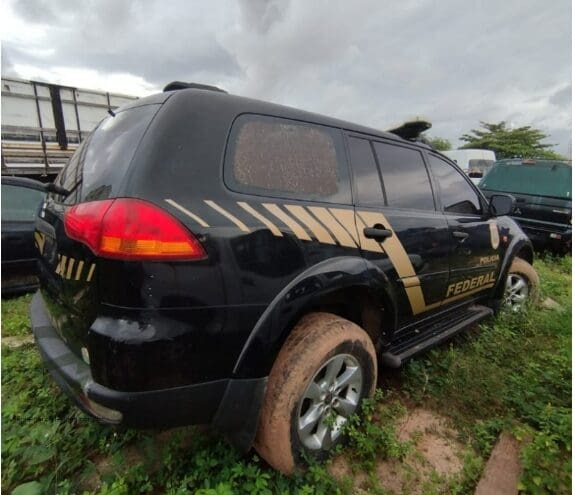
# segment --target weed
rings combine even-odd
[[[367,471],[367,487],[371,493],[390,493],[378,483],[373,466],[381,459],[403,459],[411,453],[412,443],[399,441],[396,434],[396,420],[406,413],[402,403],[420,403],[452,419],[467,446],[461,473],[449,481],[437,475],[425,479],[413,471],[411,483],[424,493],[471,493],[500,431],[510,431],[525,440],[521,455],[523,474],[520,488],[526,493],[569,493],[571,472],[571,257],[536,259],[535,265],[540,275],[542,296],[552,298],[563,307],[563,311],[530,309],[520,314],[503,313],[493,320],[464,333],[451,342],[409,363],[395,378],[400,391],[378,392],[375,398],[364,403],[360,415],[354,416],[343,429],[349,443],[339,449],[355,470]],[[129,430],[119,431],[99,424],[76,409],[57,387],[43,367],[36,348],[29,346],[16,349],[2,348],[2,489],[8,493],[18,486],[26,484],[46,494],[76,495],[86,490],[103,495],[120,495],[142,493],[225,495],[240,493],[269,494],[347,494],[355,491],[351,477],[336,480],[322,464],[312,461],[308,469],[288,478],[272,470],[256,456],[246,456],[233,449],[212,432],[192,427],[178,429],[168,434]],[[2,302],[2,336],[30,334],[27,312],[30,296]],[[98,480],[88,486],[87,479]],[[107,469],[98,465],[103,459]]]
[[[23,336],[31,334],[31,330],[28,315],[28,306],[31,300],[31,295],[26,295],[22,297],[2,300],[1,308],[2,326],[2,337],[15,336]]]

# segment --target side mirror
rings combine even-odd
[[[489,210],[492,215],[497,216],[502,216],[509,215],[513,210],[515,203],[515,199],[513,196],[506,194],[494,194],[490,197],[489,204]]]

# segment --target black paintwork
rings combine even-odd
[[[29,210],[29,219],[17,218],[12,218],[6,210],[2,214],[1,238],[2,258],[2,279],[1,288],[3,296],[17,294],[34,290],[38,287],[37,274],[37,253],[34,246],[34,217],[35,211],[40,205],[42,194],[38,194],[38,203],[35,208],[32,204]],[[6,176],[2,178],[2,186],[9,186],[20,189],[28,189],[44,192],[44,184],[32,179]],[[10,200],[5,196],[4,201]]]
[[[32,312],[33,326],[57,336],[78,367],[84,368],[89,383],[64,387],[80,401],[83,394],[126,413],[127,422],[138,425],[138,414],[147,425],[173,424],[172,414],[179,396],[189,422],[212,421],[244,447],[253,439],[266,377],[289,331],[302,315],[313,310],[334,311],[361,324],[370,320],[370,334],[381,352],[471,304],[479,302],[496,306],[501,298],[505,271],[514,255],[531,256],[530,241],[508,217],[490,218],[485,199],[471,184],[485,210],[478,216],[443,214],[437,184],[430,174],[437,211],[418,211],[381,206],[355,207],[352,169],[343,175],[346,192],[339,204],[233,191],[223,178],[226,147],[234,121],[243,113],[273,116],[330,127],[339,151],[346,156],[348,134],[387,144],[398,144],[419,151],[424,158],[435,153],[425,145],[409,142],[388,133],[289,108],[212,91],[185,89],[147,97],[116,111],[116,115],[150,104],[155,108],[128,163],[94,183],[81,181],[64,205],[60,196],[49,194],[35,226],[44,239],[40,264],[41,296],[36,296]],[[193,262],[132,262],[96,258],[87,247],[66,237],[62,219],[70,202],[130,196],[147,200],[168,211],[195,234],[207,253],[207,259]],[[265,214],[262,203],[338,209],[353,218],[355,211],[383,213],[406,252],[430,309],[415,314],[396,268],[387,253],[377,253],[354,247],[302,239],[276,219],[283,236],[277,236],[238,205],[240,201]],[[449,284],[492,272],[498,277],[496,286],[453,301],[444,299]],[[205,203],[215,201],[245,226],[249,233]],[[65,276],[56,274],[60,255],[75,261]],[[130,406],[136,397],[167,398],[174,407],[154,406],[152,398]],[[53,362],[47,342],[38,340],[48,362]],[[206,227],[182,211],[182,207],[206,221]],[[493,248],[491,237],[494,227],[501,242]],[[89,352],[90,366],[81,361],[83,347]],[[452,235],[455,230],[467,233],[464,242]],[[394,237],[382,240],[384,250]],[[91,281],[85,271],[93,266]]]

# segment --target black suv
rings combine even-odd
[[[480,183],[479,186],[487,197],[503,192],[512,194],[517,201],[511,215],[527,234],[536,248],[547,249],[563,254],[571,253],[572,233],[572,168],[570,162],[554,160],[509,159],[497,161]]]
[[[490,204],[454,164],[428,147],[388,133],[285,107],[207,89],[178,89],[140,99],[103,120],[72,157],[40,209],[35,235],[40,257],[40,289],[31,303],[32,324],[40,351],[56,382],[88,413],[107,423],[144,427],[211,423],[242,449],[254,447],[274,467],[289,474],[304,453],[321,456],[339,440],[342,424],[375,389],[378,366],[397,367],[404,361],[492,314],[505,299],[511,304],[523,303],[537,283],[530,240],[508,216],[512,197],[493,195]],[[520,291],[514,290],[512,275],[525,282]]]

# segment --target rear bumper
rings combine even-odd
[[[156,428],[210,423],[224,433],[240,448],[249,449],[254,438],[266,384],[268,378],[250,379],[225,379],[167,389],[137,392],[129,392],[113,390],[94,382],[89,365],[73,353],[51,324],[41,295],[38,291],[34,296],[30,305],[30,313],[33,332],[45,366],[63,391],[85,412],[104,423],[144,428]]]

